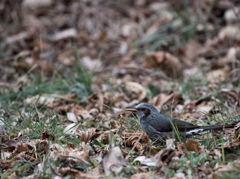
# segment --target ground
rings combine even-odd
[[[178,1],[170,0],[166,1],[142,0],[131,1],[123,0],[84,0],[80,1],[26,0],[11,1],[3,0],[0,4],[0,147],[0,178],[153,178],[238,178],[240,165],[239,112],[240,78],[240,29],[239,2],[226,0]],[[190,138],[186,141],[182,140],[176,130],[172,138],[161,144],[151,141],[146,134],[142,132],[138,120],[130,113],[124,110],[128,106],[134,106],[142,102],[151,103],[163,114],[199,125],[213,125],[234,124],[235,128],[207,132]]]

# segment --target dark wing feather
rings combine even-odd
[[[164,115],[160,114],[160,119],[158,120],[152,120],[152,118],[149,122],[150,125],[154,127],[157,131],[162,132],[171,132],[173,130],[172,123],[176,126],[179,132],[180,131],[187,131],[192,129],[199,128],[199,126],[194,125],[188,122],[172,118],[168,117]],[[171,124],[170,120],[169,122],[170,119],[172,122]]]
[[[176,119],[173,119],[173,123],[177,128],[179,131],[186,131],[198,128],[201,126],[197,126],[188,122]]]

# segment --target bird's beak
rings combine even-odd
[[[134,112],[138,111],[138,109],[134,107],[130,106],[128,107],[126,107],[125,110],[128,111]]]

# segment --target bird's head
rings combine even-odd
[[[156,112],[158,113],[157,109],[152,105],[148,103],[142,103],[138,104],[138,105],[134,107],[130,106],[131,107],[126,107],[125,111],[126,109],[126,111],[130,111],[136,115],[139,120],[146,118],[151,114],[155,112]]]

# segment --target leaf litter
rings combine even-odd
[[[239,53],[239,3],[223,0],[219,1],[183,2],[162,1],[162,2],[138,0],[134,2],[116,1],[57,1],[45,0],[40,2],[29,0],[9,3],[5,0],[0,3],[1,12],[0,31],[2,42],[0,46],[0,149],[1,153],[0,166],[0,174],[2,178],[62,178],[66,177],[79,178],[98,178],[105,177],[138,178],[220,178],[239,175],[239,121]],[[235,129],[227,129],[223,132],[214,131],[183,141],[169,138],[165,144],[156,144],[143,133],[135,117],[124,111],[124,107],[137,105],[142,102],[150,102],[162,113],[200,125],[235,124]]]

